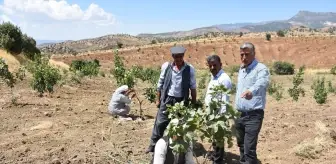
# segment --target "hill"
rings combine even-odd
[[[210,32],[222,32],[222,30],[216,27],[204,27],[202,28],[198,28],[191,30],[187,31],[183,31],[169,32],[165,33],[149,34],[140,34],[136,36],[141,37],[150,37],[157,38],[155,37],[164,38],[171,38],[169,37],[178,38],[190,36],[193,36],[204,35]]]
[[[314,31],[324,32],[332,27],[336,26],[336,13],[330,12],[321,12],[299,11],[296,15],[286,20],[269,21],[253,23],[248,23],[220,24],[207,27],[203,27],[185,31],[178,31],[152,34],[148,33],[140,34],[136,36],[133,36],[125,34],[110,35],[94,38],[75,41],[68,41],[52,44],[43,44],[38,46],[43,52],[55,54],[75,54],[82,52],[101,50],[109,50],[118,47],[118,43],[122,43],[123,47],[134,46],[139,46],[149,44],[155,39],[155,43],[170,42],[185,40],[231,35],[238,35],[237,32],[251,33],[268,32],[282,30],[290,30],[298,26],[303,26],[316,30]]]
[[[287,21],[293,25],[301,25],[312,28],[322,28],[328,26],[335,26],[336,20],[336,13],[332,12],[316,12],[304,11],[300,11],[295,15]]]
[[[128,46],[136,46],[148,44],[150,43],[150,40],[145,38],[138,37],[125,34],[118,34],[116,35],[108,35],[100,37],[75,41],[69,41],[53,44],[49,44],[41,45],[37,46],[41,49],[42,52],[56,54],[54,53],[63,54],[76,54],[80,52],[92,51],[93,50],[106,50],[116,48],[118,47],[118,44],[123,47]]]

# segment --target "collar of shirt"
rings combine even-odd
[[[212,74],[212,79],[214,80],[218,80],[218,79],[221,75],[223,72],[224,74],[224,70],[222,68],[214,77]]]
[[[183,62],[183,64],[180,70],[178,70],[176,65],[175,62],[172,62],[171,65],[174,71],[178,72],[182,72],[185,68],[186,64],[186,62]]]
[[[259,62],[255,59],[245,68],[247,71],[253,69],[258,63]],[[245,66],[241,65],[240,69],[244,69],[244,67]]]

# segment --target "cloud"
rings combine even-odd
[[[336,26],[336,23],[331,22],[327,21],[324,23],[324,25],[329,26]]]
[[[111,13],[107,12],[97,4],[93,3],[89,5],[87,9],[83,9],[77,4],[70,4],[65,0],[4,0],[2,5],[0,3],[0,13],[4,13],[0,16],[0,20],[7,21],[16,22],[16,25],[20,26],[23,32],[25,32],[34,37],[40,39],[79,39],[107,34],[114,32],[112,31],[119,24],[116,20],[116,17]]]

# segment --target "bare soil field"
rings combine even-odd
[[[36,92],[32,91],[27,80],[18,83],[14,89],[14,93],[17,98],[17,105],[11,105],[11,94],[8,88],[1,85],[1,104],[0,149],[0,163],[96,163],[145,163],[149,163],[150,155],[143,153],[147,147],[157,109],[151,104],[145,103],[144,112],[148,119],[141,121],[135,121],[121,122],[107,114],[107,106],[115,86],[114,80],[109,77],[84,78],[81,84],[71,85],[66,85],[62,87],[57,87],[54,94],[38,97]],[[329,140],[327,133],[322,140],[315,141],[317,136],[321,135],[323,128],[335,129],[336,124],[335,95],[329,95],[327,104],[318,106],[314,99],[310,87],[316,75],[306,75],[304,86],[306,90],[306,96],[300,98],[298,102],[293,102],[284,90],[285,98],[278,102],[271,96],[267,96],[267,106],[264,121],[259,140],[258,151],[260,163],[289,163],[293,164],[300,163],[321,163],[330,164],[335,163],[336,159],[335,141]],[[316,149],[318,155],[316,159],[303,158],[295,155],[295,147],[302,144],[306,140],[314,145],[305,150]],[[237,163],[238,150],[235,144],[232,148],[226,148],[228,163]],[[272,79],[283,83],[286,90],[291,86],[291,76],[273,76]],[[336,81],[336,76],[327,75],[328,80]],[[133,105],[133,114],[139,107],[136,101]],[[316,125],[320,120],[320,128],[316,130]],[[209,144],[203,143],[204,148],[208,148]],[[203,157],[199,156],[197,161],[202,161]],[[141,91],[142,85],[137,89]]]
[[[244,41],[252,42],[256,47],[256,55],[259,61],[269,64],[275,61],[287,61],[292,63],[296,66],[306,65],[309,68],[330,68],[336,64],[336,49],[333,47],[336,42],[336,37],[310,37],[274,38],[270,41],[267,41],[263,38],[237,38],[219,38],[196,41],[186,41],[176,44],[179,45],[183,45],[187,50],[185,59],[197,68],[199,69],[206,68],[205,59],[210,54],[215,53],[222,58],[224,66],[240,64],[239,47]],[[172,59],[168,49],[176,43],[161,44],[130,49],[120,49],[120,55],[124,57],[128,65],[160,66],[164,62]],[[89,53],[77,56],[56,56],[52,58],[55,60],[63,61],[69,65],[73,59],[97,59],[103,61],[101,62],[106,68],[110,68],[112,65],[114,54],[113,52],[101,52],[99,53]]]
[[[106,77],[83,78],[80,84],[67,84],[61,87],[57,87],[52,95],[45,94],[42,98],[29,87],[30,76],[16,85],[13,92],[17,100],[17,105],[11,104],[12,95],[10,89],[4,85],[0,83],[0,118],[1,122],[0,131],[0,163],[8,164],[17,163],[32,163],[36,164],[45,163],[98,163],[122,164],[126,163],[139,164],[148,164],[152,155],[143,153],[148,145],[157,109],[154,105],[145,101],[144,108],[144,113],[148,118],[143,121],[134,121],[122,122],[107,114],[107,107],[112,94],[116,87],[116,83],[107,71],[113,66],[113,53],[101,53],[80,56],[54,57],[55,65],[69,64],[74,59],[99,59],[102,66],[101,70],[106,73]],[[313,93],[310,87],[316,78],[323,75],[312,71],[305,75],[304,87],[306,91],[306,95],[295,102],[288,96],[287,89],[292,86],[291,81],[292,76],[271,76],[273,80],[284,84],[284,98],[279,101],[268,95],[264,122],[259,136],[258,157],[262,164],[314,164],[318,163],[331,164],[335,163],[336,157],[335,141],[330,134],[336,128],[335,94],[329,94],[327,103],[323,105],[318,105],[313,98]],[[266,63],[279,60],[291,61],[297,66],[304,64],[311,68],[329,68],[336,63],[335,56],[336,50],[332,44],[336,42],[335,38],[275,38],[270,42],[260,39],[251,39],[257,48],[257,58]],[[199,42],[197,48],[196,43],[184,45],[188,48],[186,59],[198,69],[205,68],[204,58],[214,50],[219,54],[227,65],[239,64],[239,46],[243,40],[238,39],[234,41],[218,41]],[[166,60],[171,60],[168,52],[170,45],[158,46],[138,50],[121,51],[129,66],[138,64],[148,66],[159,66]],[[237,163],[238,151],[236,144],[231,148],[226,148],[227,163]],[[314,158],[304,158],[296,155],[295,152],[314,152],[309,156]],[[325,78],[335,84],[336,76],[328,74]],[[139,82],[136,89],[142,94],[142,89],[147,85]],[[132,107],[133,114],[140,107],[136,100]],[[202,143],[197,146],[207,149],[210,144]],[[205,160],[201,154],[196,158],[199,162]],[[304,149],[297,151],[298,147],[302,145]],[[140,99],[146,99],[142,95]]]

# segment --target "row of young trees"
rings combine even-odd
[[[328,93],[332,93],[336,94],[336,90],[331,81],[327,81],[326,82],[325,77],[320,78],[319,76],[318,78],[314,80],[313,84],[311,87],[314,93],[314,96],[313,96],[317,103],[321,104],[326,103]],[[294,101],[298,101],[298,100],[300,96],[304,97],[306,92],[302,85],[304,81],[304,74],[305,66],[301,66],[296,74],[293,76],[292,81],[292,87],[287,90],[289,95]],[[272,70],[271,72],[276,74],[279,75],[290,75],[294,74],[294,65],[286,62],[277,62],[273,64]],[[274,81],[272,81],[268,88],[268,93],[272,96],[278,101],[282,98],[283,98],[283,87],[281,83],[278,83]],[[331,69],[331,73],[332,71],[336,66],[335,67]]]

